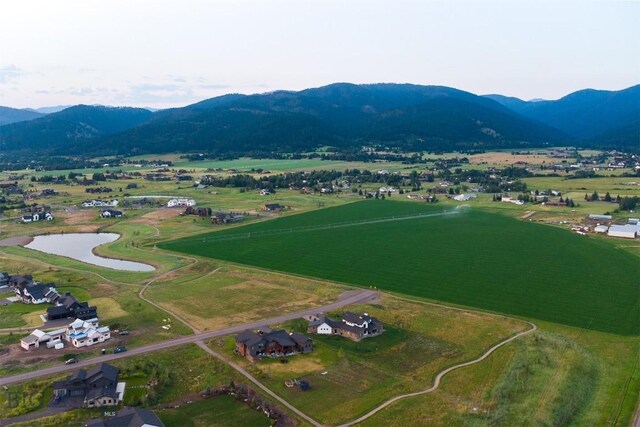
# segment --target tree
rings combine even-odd
[[[599,196],[597,192],[595,191],[594,191],[590,198],[591,201],[597,201],[599,200]]]
[[[611,193],[607,192],[604,197],[604,201],[609,202],[611,202],[612,199],[610,194]]]

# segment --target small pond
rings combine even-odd
[[[154,271],[155,267],[142,263],[110,258],[106,258],[98,256],[93,253],[93,249],[98,246],[115,241],[121,236],[115,233],[70,233],[68,234],[55,234],[35,236],[32,242],[24,246],[27,248],[47,253],[71,258],[79,261],[107,268],[126,271],[143,272]]]

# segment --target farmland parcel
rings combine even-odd
[[[370,200],[249,225],[231,230],[190,237],[158,245],[166,249],[307,276],[317,277],[366,287],[373,286],[390,291],[493,311],[590,329],[626,335],[637,335],[640,331],[640,292],[637,283],[640,267],[636,256],[616,249],[607,242],[583,237],[553,227],[519,221],[505,216],[473,209],[444,212],[445,208],[385,200]]]

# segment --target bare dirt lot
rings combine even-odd
[[[131,221],[131,223],[140,223],[148,225],[155,226],[159,225],[163,220],[179,216],[183,209],[161,208],[143,215],[136,218]]]
[[[23,246],[29,244],[33,239],[32,237],[28,236],[16,236],[8,238],[1,240],[0,241],[0,246]]]
[[[100,224],[97,219],[99,214],[98,211],[92,210],[78,210],[71,212],[66,212],[58,214],[59,218],[63,219],[65,225],[75,226],[73,231],[80,232],[96,232]]]

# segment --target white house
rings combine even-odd
[[[68,326],[65,333],[65,340],[71,343],[73,346],[78,348],[90,346],[99,343],[101,343],[111,338],[110,331],[108,326],[99,326],[97,318],[84,321],[80,319],[77,319]]]
[[[44,284],[35,282],[25,286],[19,286],[15,287],[15,294],[17,299],[26,304],[34,304],[53,303],[61,296],[53,283],[49,284]]]
[[[65,329],[61,329],[49,332],[45,332],[39,329],[35,329],[30,335],[26,337],[21,339],[21,347],[28,351],[32,349],[38,349],[40,346],[40,344],[46,344],[47,348],[51,348],[57,345],[62,343],[62,338],[65,333]]]
[[[28,215],[22,216],[21,221],[24,223],[37,222],[43,220],[52,221],[54,218],[51,213],[47,212],[43,213],[35,213],[31,215]]]
[[[192,199],[181,198],[179,199],[172,199],[168,201],[167,206],[168,207],[187,207],[194,206],[196,205],[196,201]]]

